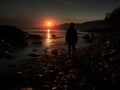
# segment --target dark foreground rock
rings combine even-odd
[[[2,25],[4,26],[0,26],[0,39],[1,39],[10,44],[14,46],[18,46],[16,47],[20,46],[19,47],[28,45],[28,44],[25,38],[26,37],[23,31],[13,26]]]

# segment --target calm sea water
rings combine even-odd
[[[7,58],[2,58],[0,61],[0,66],[3,67],[7,67],[7,66],[16,64],[20,62],[22,61],[20,60],[31,59],[31,57],[27,54],[33,53],[33,50],[37,50],[37,53],[41,53],[44,52],[45,49],[52,48],[58,49],[59,48],[67,49],[67,46],[65,44],[65,35],[66,31],[64,30],[53,30],[48,29],[44,30],[24,30],[30,33],[31,34],[40,35],[42,38],[42,44],[40,40],[41,39],[31,40],[31,42],[35,42],[35,44],[31,44],[31,45],[23,49],[19,49],[17,50],[13,53],[14,57],[13,59],[9,60],[5,59]],[[83,36],[87,33],[85,32],[78,32],[78,44],[76,46],[77,48],[81,48],[81,47],[86,45],[85,41],[82,39],[82,35]]]
[[[42,48],[47,48],[45,47],[52,48],[61,47],[65,47],[65,36],[66,30],[53,30],[48,29],[44,30],[29,30],[30,33],[34,34],[39,35],[43,38],[42,43]],[[79,38],[77,46],[78,48],[87,44],[85,42],[82,38],[86,33],[87,32],[78,32],[78,38],[79,36],[78,40]]]

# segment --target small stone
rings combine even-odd
[[[56,87],[52,87],[52,89],[50,90],[56,90],[58,88]]]
[[[60,72],[57,74],[61,75],[66,74],[64,72]]]

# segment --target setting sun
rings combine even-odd
[[[43,27],[50,28],[48,29],[53,28],[55,28],[53,27],[57,24],[56,23],[54,19],[44,19],[43,22]]]
[[[47,26],[49,27],[53,24],[51,22],[47,22]]]
[[[51,22],[48,22],[48,26],[51,25]]]

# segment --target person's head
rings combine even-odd
[[[70,23],[70,27],[73,28],[74,28],[74,23]]]

